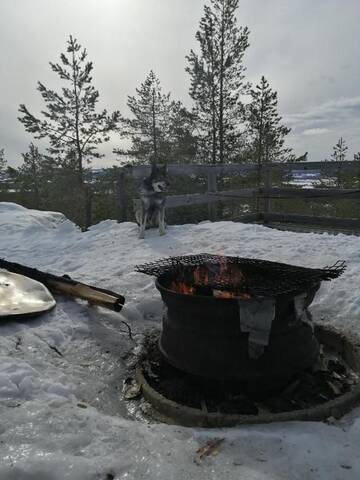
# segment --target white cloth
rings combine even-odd
[[[241,332],[249,333],[248,342],[249,340],[249,357],[255,359],[259,358],[262,354],[265,346],[269,345],[269,340],[272,323],[275,317],[275,299],[262,299],[260,300],[252,300],[248,302],[240,301],[238,302],[239,308],[240,326]]]

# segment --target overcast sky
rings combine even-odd
[[[38,79],[47,86],[54,88],[58,86],[57,76],[50,69],[48,61],[57,61],[60,53],[65,51],[67,36],[72,33],[88,51],[88,59],[94,62],[93,83],[100,93],[100,107],[120,110],[125,116],[128,112],[126,105],[127,95],[132,94],[152,68],[158,75],[165,91],[171,91],[174,99],[182,100],[187,106],[192,105],[188,96],[189,78],[185,71],[185,55],[197,45],[194,37],[203,9],[204,0],[0,0],[1,95],[0,100],[0,144],[10,165],[18,165],[32,138],[17,120],[19,103],[25,103],[31,112],[38,114],[43,105],[36,88]],[[288,142],[297,156],[309,151],[309,160],[322,160],[331,154],[333,146],[341,135],[349,147],[349,159],[360,150],[360,60],[359,55],[360,21],[360,0],[240,0],[238,18],[240,25],[247,25],[250,30],[250,45],[244,58],[248,79],[255,84],[264,74],[279,97],[279,110],[286,124],[292,128]],[[117,162],[111,151],[119,142],[113,137],[110,143],[100,149],[107,156],[93,165],[111,165]]]

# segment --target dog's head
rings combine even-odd
[[[154,191],[158,193],[166,191],[167,188],[169,184],[167,177],[167,165],[159,166],[153,164],[150,177],[152,187]]]

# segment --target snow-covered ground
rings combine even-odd
[[[147,404],[127,403],[121,399],[122,380],[126,377],[133,350],[145,329],[160,324],[162,304],[152,278],[133,271],[133,265],[166,256],[202,252],[218,253],[260,258],[312,267],[322,267],[344,258],[349,267],[341,279],[323,284],[313,304],[312,311],[316,320],[328,322],[360,333],[360,237],[339,235],[282,232],[255,225],[221,222],[169,227],[167,235],[160,238],[155,230],[148,232],[144,241],[137,238],[138,229],[135,224],[104,221],[83,233],[60,214],[34,211],[12,204],[0,203],[0,257],[61,274],[66,273],[77,279],[122,293],[126,298],[125,308],[118,314],[59,297],[56,309],[38,319],[1,323],[0,331],[0,480],[39,480],[180,479],[242,479],[251,480],[306,479],[360,479],[360,408],[333,425],[322,423],[288,423],[217,430],[191,429],[146,421],[142,413]],[[217,455],[204,458],[200,464],[194,462],[196,451],[211,438],[224,438]],[[122,319],[132,326],[135,341],[131,340]]]

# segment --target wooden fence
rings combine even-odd
[[[355,218],[344,218],[275,213],[272,207],[273,199],[345,199],[360,199],[360,189],[345,189],[332,187],[326,188],[306,188],[278,187],[273,185],[273,171],[277,169],[283,172],[291,174],[294,170],[318,170],[324,175],[335,176],[340,172],[351,171],[360,181],[360,161],[348,161],[344,162],[312,162],[274,163],[262,166],[260,172],[264,184],[259,188],[247,188],[218,191],[218,177],[228,177],[234,174],[246,176],[250,173],[260,171],[255,164],[243,164],[206,165],[178,164],[168,165],[168,175],[188,175],[207,178],[207,192],[176,195],[168,195],[167,200],[167,208],[204,204],[208,205],[209,219],[216,220],[216,215],[214,206],[219,200],[234,199],[253,199],[259,206],[259,199],[262,200],[263,210],[242,216],[239,220],[245,222],[259,221],[267,223],[278,222],[303,224],[346,229],[360,229],[360,201],[359,205],[359,211]],[[127,207],[126,202],[127,197],[125,189],[126,177],[130,176],[134,179],[141,179],[150,174],[150,166],[134,166],[121,169],[116,185],[117,205],[117,221],[127,220],[126,215]],[[140,200],[134,200],[135,208]]]

